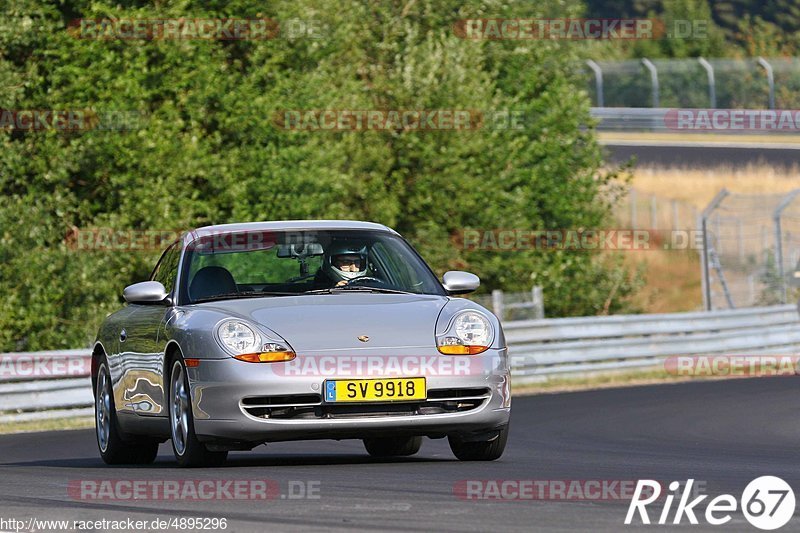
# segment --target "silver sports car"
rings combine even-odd
[[[493,460],[501,457],[507,440],[511,400],[507,349],[501,325],[493,314],[471,301],[451,296],[475,291],[480,282],[476,275],[459,271],[446,272],[440,282],[419,255],[398,233],[381,224],[347,221],[284,221],[210,226],[188,232],[164,251],[149,280],[126,287],[123,294],[128,305],[107,317],[99,330],[93,351],[92,376],[95,398],[97,440],[102,459],[109,464],[153,462],[159,444],[169,439],[180,466],[221,465],[230,450],[248,450],[263,443],[307,439],[362,439],[368,454],[381,457],[412,455],[420,449],[422,437],[447,438],[454,455],[462,460]]]

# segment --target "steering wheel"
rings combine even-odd
[[[346,285],[356,284],[360,284],[363,281],[373,281],[378,283],[382,285],[385,284],[383,280],[374,277],[368,276],[364,276],[360,277],[347,281]]]

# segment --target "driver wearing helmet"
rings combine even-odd
[[[365,275],[367,268],[367,252],[365,246],[340,244],[332,247],[326,257],[322,269],[327,276],[334,282],[335,286],[342,286],[347,284],[356,279]]]

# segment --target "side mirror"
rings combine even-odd
[[[128,303],[141,304],[151,304],[163,302],[168,296],[165,288],[160,282],[154,281],[146,281],[131,285],[125,288],[123,292],[123,297]]]
[[[480,285],[480,281],[479,277],[471,273],[462,271],[448,271],[443,276],[442,280],[445,290],[452,295],[469,293],[475,291]]]

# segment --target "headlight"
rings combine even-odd
[[[238,360],[249,362],[275,362],[292,360],[297,356],[287,343],[270,339],[262,344],[262,336],[252,327],[244,322],[236,320],[228,320],[219,324],[217,328],[217,337],[222,347]]]
[[[256,347],[260,344],[260,336],[255,333],[249,326],[244,323],[239,321],[232,320],[221,323],[218,329],[218,336],[223,346],[228,348],[232,353],[237,355],[244,353],[254,352]]]
[[[456,315],[445,334],[437,338],[437,348],[441,353],[451,355],[469,355],[482,353],[488,349],[492,342],[494,333],[492,325],[486,317],[480,313],[473,311],[466,311]]]

